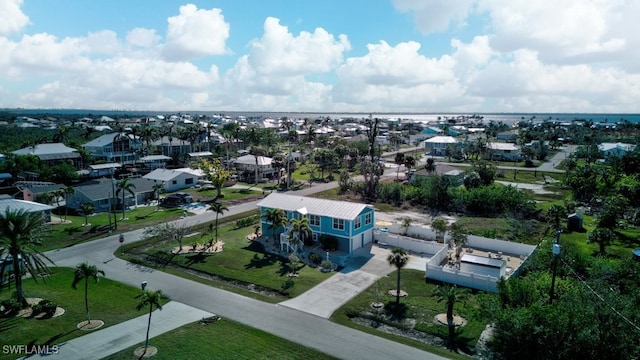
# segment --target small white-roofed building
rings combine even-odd
[[[155,183],[163,183],[166,192],[173,192],[195,186],[198,182],[199,176],[193,173],[175,169],[164,169],[160,168],[154,170],[148,174],[144,175],[143,178],[150,180]]]

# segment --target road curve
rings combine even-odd
[[[251,326],[341,359],[445,359],[437,355],[349,328],[314,315],[275,304],[270,304],[205,285],[156,270],[130,263],[115,257],[114,252],[119,245],[118,239],[119,233],[105,238],[45,253],[59,266],[74,267],[78,264],[85,261],[97,266],[105,272],[108,278],[138,287],[142,281],[147,281],[150,289],[162,289],[171,299],[220,316]],[[211,212],[187,218],[178,221],[191,225],[202,222],[212,221],[216,215]],[[255,209],[256,201],[229,207],[229,211],[220,218]],[[318,185],[292,193],[303,195],[336,187],[336,182]],[[143,229],[123,233],[126,242],[141,240]]]

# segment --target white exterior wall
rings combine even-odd
[[[446,268],[439,266],[434,266],[427,263],[426,268],[426,278],[430,279],[458,285],[475,289],[492,292],[497,292],[497,284],[498,278],[489,276],[463,272],[453,268]]]

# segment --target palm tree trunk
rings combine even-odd
[[[396,304],[399,304],[400,300],[400,270],[398,267],[397,278],[397,282],[396,299]]]
[[[87,321],[87,325],[90,324],[90,314],[88,298],[88,278],[85,278],[85,302]]]
[[[13,262],[13,272],[15,281],[17,301],[21,303],[24,307],[27,305],[26,301],[24,297],[22,282],[22,274],[21,272],[19,254],[17,253],[11,253],[12,258]]]
[[[217,243],[218,239],[218,213],[216,214],[215,227],[216,225],[215,232],[215,239]]]
[[[151,321],[152,312],[153,308],[153,304],[150,304],[150,310],[149,314],[148,325],[146,335],[145,345],[143,355],[143,357],[147,350],[149,338],[149,333]]]
[[[453,305],[455,305],[451,302],[449,302],[447,306],[447,321],[450,339],[453,340],[455,336],[455,327],[453,315]]]

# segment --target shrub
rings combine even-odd
[[[22,307],[21,303],[16,299],[12,297],[1,302],[0,303],[4,310],[4,313],[8,315],[12,315],[18,312]]]
[[[324,234],[323,234],[319,237],[319,241],[323,249],[324,250],[329,251],[333,251],[337,250],[338,246],[338,240],[335,236]]]
[[[242,228],[245,227],[258,223],[260,217],[256,216],[252,216],[246,218],[240,219],[235,222],[235,225],[236,229]]]
[[[44,312],[46,316],[50,317],[54,315],[56,311],[57,307],[57,304],[49,300],[42,300],[41,302],[36,305],[37,306],[38,306],[40,311],[37,313],[42,312]],[[36,314],[35,307],[34,305],[34,314]]]
[[[329,271],[333,269],[333,263],[329,260],[323,260],[321,264],[322,269],[325,270]]]
[[[316,265],[320,265],[322,261],[322,257],[317,254],[313,252],[311,252],[308,257],[311,262]]]

